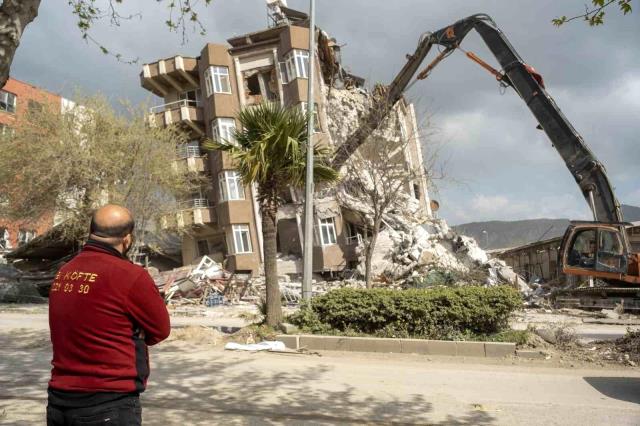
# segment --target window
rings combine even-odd
[[[202,155],[199,144],[197,140],[186,143],[178,145],[176,149],[178,158],[182,158],[201,157]]]
[[[27,243],[33,239],[34,239],[36,235],[36,231],[20,229],[18,233],[18,244],[21,245]]]
[[[0,89],[0,110],[7,111],[5,112],[15,113],[16,109],[16,100],[17,98],[15,94],[10,93]]]
[[[595,230],[585,230],[579,232],[574,239],[569,253],[568,264],[571,266],[589,268],[593,268],[595,264],[596,242]]]
[[[15,129],[10,126],[6,125],[7,124],[0,123],[0,135],[2,136],[6,136],[10,137],[14,136],[15,132]]]
[[[245,199],[244,190],[240,176],[237,171],[224,171],[219,174],[220,201],[243,200]]]
[[[314,132],[317,133],[322,131],[320,124],[319,116],[318,111],[318,104],[314,102],[313,120],[314,128]],[[303,113],[306,117],[308,105],[307,107],[307,102],[301,102],[300,105],[302,113]]]
[[[358,228],[357,226],[351,223],[346,223],[346,228],[347,240],[346,238],[347,245],[357,245],[363,242],[362,233],[363,235],[363,230]]]
[[[207,240],[198,240],[197,242],[197,246],[198,256],[204,256],[210,254],[209,248]]]
[[[212,134],[215,141],[222,143],[236,144],[234,134],[236,127],[234,118],[219,118],[212,121]]]
[[[419,184],[415,183],[413,183],[413,194],[415,199],[420,200],[420,188]]]
[[[332,216],[331,218],[319,219],[320,234],[321,238],[321,243],[323,246],[337,244],[337,240],[336,235],[334,218]]]
[[[269,68],[267,69],[256,69],[247,71],[243,73],[243,80],[246,104],[251,105],[260,103],[265,100],[274,101],[279,99],[275,70],[274,68]]]
[[[10,234],[8,229],[6,228],[0,228],[0,249],[11,249],[12,247],[10,239]]]
[[[249,225],[233,225],[232,227],[234,246],[234,254],[250,253],[252,252]]]
[[[288,82],[296,78],[301,78],[308,79],[309,52],[306,50],[293,49],[285,58],[286,70],[287,78],[282,80]]]
[[[214,93],[225,93],[230,94],[231,92],[229,73],[229,68],[225,66],[210,66],[205,72],[205,88],[207,97],[211,96]]]
[[[179,94],[179,100],[184,100],[188,106],[199,106],[200,102],[201,94],[200,89],[196,89],[184,92],[183,92]]]

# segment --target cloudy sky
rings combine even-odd
[[[438,1],[422,0],[317,0],[317,24],[343,43],[343,60],[353,73],[366,77],[369,82],[390,82],[404,63],[404,54],[413,52],[421,32],[437,30],[461,18],[477,12],[489,13],[503,30],[521,56],[544,76],[547,90],[606,167],[621,202],[640,206],[640,16],[640,8],[624,18],[611,8],[604,26],[594,29],[578,21],[556,29],[550,22],[553,17],[581,12],[587,0]],[[442,204],[440,215],[453,224],[484,220],[506,220],[532,218],[589,218],[589,211],[577,187],[544,133],[535,129],[536,123],[524,104],[511,89],[502,94],[493,78],[458,52],[441,64],[428,79],[414,85],[408,95],[425,119],[425,152],[438,151],[447,175],[433,196]],[[81,40],[67,2],[43,1],[38,17],[26,30],[11,71],[14,77],[70,97],[78,87],[85,92],[103,92],[113,99],[158,102],[139,86],[140,65],[122,65]],[[128,57],[139,57],[142,63],[177,54],[197,55],[205,42],[224,42],[228,37],[264,28],[267,20],[264,0],[214,0],[212,6],[202,10],[201,17],[209,33],[204,37],[193,33],[185,46],[178,35],[168,32],[163,23],[167,18],[166,3],[128,1],[123,12],[142,12],[143,16],[114,29],[106,24],[95,28],[94,36],[110,48]],[[495,65],[493,58],[476,34],[470,34],[462,45]],[[307,10],[307,0],[289,0],[290,7]]]

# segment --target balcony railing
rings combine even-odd
[[[197,157],[202,157],[203,155],[201,151],[199,146],[188,145],[186,146],[177,146],[177,157],[181,159]]]
[[[205,198],[195,198],[193,199],[185,200],[178,203],[178,208],[182,210],[192,209],[205,208],[211,207],[211,204],[209,200]]]
[[[184,107],[200,107],[200,102],[193,100],[184,99],[156,106],[150,108],[150,112],[153,114],[165,112],[165,111],[179,108]]]

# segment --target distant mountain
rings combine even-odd
[[[622,204],[621,207],[623,215],[625,221],[632,222],[640,221],[640,207]]]
[[[459,225],[453,227],[457,232],[474,238],[483,249],[492,249],[514,247],[546,239],[562,236],[569,223],[569,219],[530,219],[532,220],[475,222]],[[622,209],[624,220],[630,222],[640,221],[640,207],[622,204]]]

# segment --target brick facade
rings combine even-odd
[[[61,97],[29,84],[12,78],[11,77],[1,91],[3,91],[15,96],[15,110],[11,105],[7,105],[7,97],[3,93],[0,99],[0,127],[2,131],[9,131],[19,125],[20,118],[25,117],[30,106],[48,104],[59,108],[62,101]],[[0,217],[0,254],[10,248],[16,248],[19,242],[18,239],[21,231],[26,232],[28,231],[39,235],[43,234],[53,226],[53,213],[48,213],[34,221],[11,220],[7,218]],[[4,243],[5,232],[7,230],[10,244],[8,248]]]

